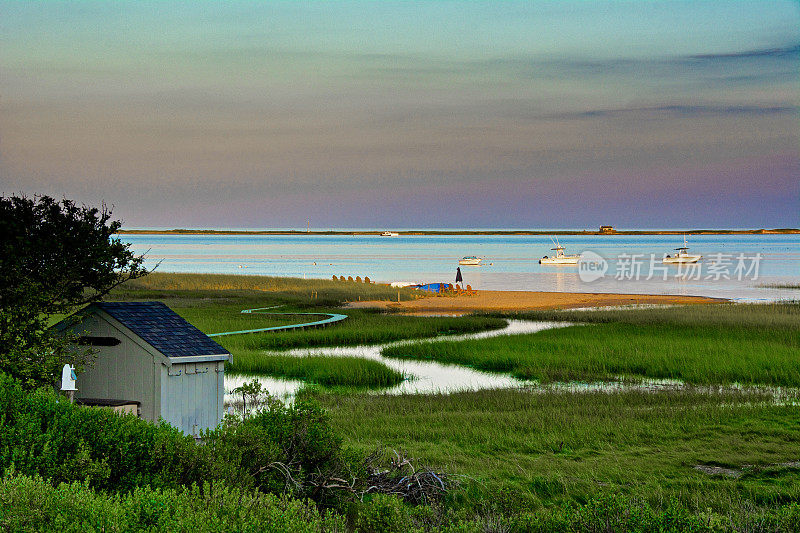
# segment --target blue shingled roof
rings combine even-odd
[[[229,352],[212,340],[205,334],[185,320],[161,302],[101,302],[93,305],[110,315],[145,341],[167,357],[182,357],[229,354]]]

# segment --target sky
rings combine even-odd
[[[621,228],[749,228],[800,227],[800,3],[787,1],[369,2],[0,2],[0,193],[65,197],[91,205],[106,202],[126,228],[455,228],[593,228],[605,223]]]

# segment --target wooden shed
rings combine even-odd
[[[155,422],[162,419],[189,435],[198,435],[202,430],[215,427],[222,418],[224,395],[224,363],[230,359],[230,353],[160,302],[106,302],[92,304],[54,327],[62,331],[72,331],[80,336],[80,344],[92,346],[96,353],[95,363],[78,376],[76,401],[93,405],[138,404],[140,417]]]

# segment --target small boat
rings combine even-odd
[[[381,233],[381,236],[388,237],[395,237],[399,236],[399,233],[395,232],[387,231],[383,231],[385,232]]]
[[[568,265],[573,265],[578,263],[580,259],[580,255],[565,255],[564,251],[564,247],[559,244],[557,237],[554,243],[555,247],[550,250],[556,251],[555,256],[551,257],[545,256],[539,260],[539,264]]]
[[[459,260],[459,265],[475,266],[480,265],[482,259],[478,257],[474,256],[466,256]]]
[[[663,263],[668,264],[696,263],[703,257],[700,255],[689,254],[688,251],[686,236],[684,234],[684,246],[676,248],[677,254],[673,256],[667,255],[663,258]]]

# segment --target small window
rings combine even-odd
[[[80,336],[77,341],[79,345],[102,346],[115,346],[120,344],[122,342],[120,340],[114,337],[88,336]]]

